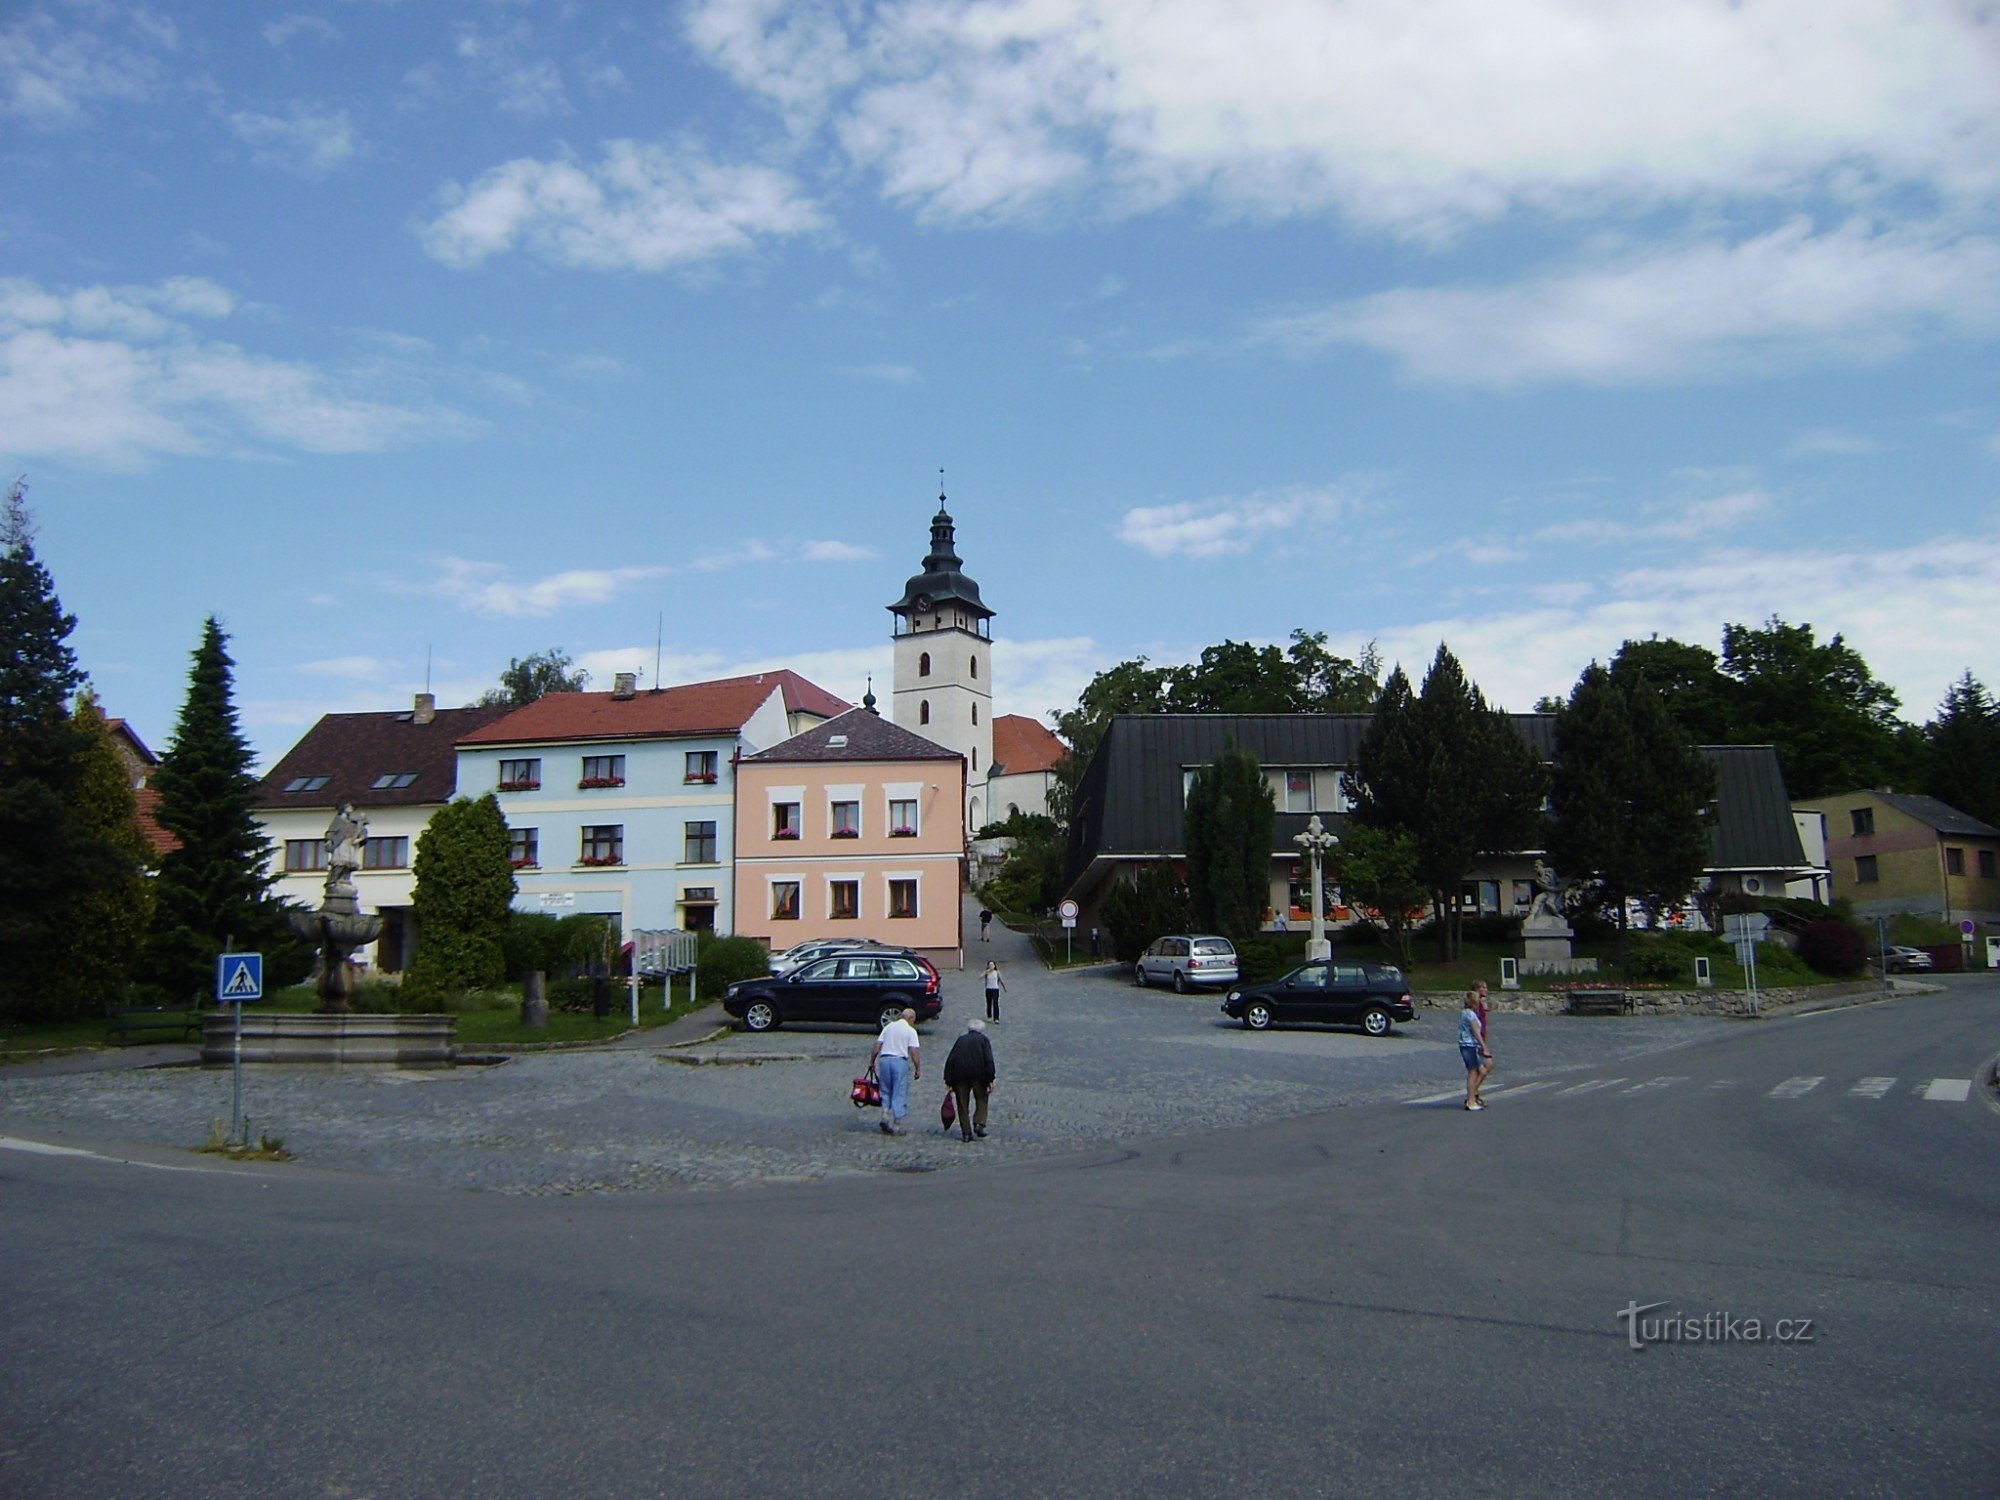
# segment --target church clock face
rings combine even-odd
[[[932,608],[932,599],[926,594],[919,594],[914,601],[914,606],[917,611],[926,611]]]

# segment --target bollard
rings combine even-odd
[[[523,976],[521,1021],[526,1029],[537,1030],[546,1029],[548,1022],[548,1007],[545,995],[545,973],[541,971],[532,971]]]

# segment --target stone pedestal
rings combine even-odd
[[[1566,972],[1572,962],[1574,931],[1567,923],[1559,919],[1531,919],[1522,929],[1522,968],[1527,973]]]
[[[451,1015],[273,1014],[246,1008],[242,1018],[242,1056],[244,1063],[298,1063],[352,1065],[387,1065],[408,1068],[450,1067],[456,1054],[456,1017]],[[201,1061],[207,1067],[230,1067],[234,1053],[234,1017],[228,1014],[204,1016]]]

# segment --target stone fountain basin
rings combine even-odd
[[[277,1014],[246,1008],[242,1016],[242,1060],[246,1063],[318,1064],[421,1068],[453,1066],[457,1056],[455,1015]],[[204,1016],[201,1061],[207,1067],[230,1066],[235,1055],[235,1018],[226,1012]]]

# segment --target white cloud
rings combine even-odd
[[[421,437],[463,432],[472,424],[461,414],[422,400],[400,405],[380,397],[378,372],[331,373],[307,364],[249,353],[234,344],[200,336],[187,319],[223,319],[235,310],[229,291],[203,279],[181,277],[150,286],[96,287],[54,292],[26,279],[0,280],[0,452],[14,458],[47,456],[127,469],[152,456],[224,451],[255,439],[317,454],[376,451]]]
[[[558,68],[547,58],[529,55],[535,43],[531,28],[524,22],[488,29],[468,24],[460,25],[454,49],[474,84],[492,96],[500,110],[522,119],[540,119],[571,111]]]
[[[480,614],[504,617],[547,616],[559,610],[609,603],[639,583],[659,577],[669,570],[656,566],[566,570],[524,582],[516,582],[507,568],[497,564],[450,557],[443,560],[443,576],[432,586],[435,591],[466,610]]]
[[[519,246],[544,261],[588,269],[654,271],[686,267],[752,251],[761,238],[799,235],[821,227],[823,216],[789,175],[763,166],[717,164],[691,145],[668,147],[623,140],[607,143],[602,160],[589,169],[570,161],[514,160],[488,171],[466,189],[453,184],[444,191],[445,210],[419,231],[426,250],[443,264],[466,269]]]
[[[1290,536],[1303,537],[1354,514],[1361,502],[1359,490],[1349,485],[1313,488],[1299,487],[1155,507],[1135,507],[1125,512],[1119,527],[1119,540],[1157,557],[1209,558],[1248,551],[1253,547]]]
[[[122,15],[103,7],[71,12],[103,24],[100,29],[66,25],[49,8],[37,6],[0,26],[0,112],[22,118],[35,128],[50,129],[78,124],[86,118],[88,105],[100,101],[136,102],[151,98],[159,83],[162,55],[173,51],[177,39],[172,24],[138,7]],[[122,20],[124,36],[117,35]]]
[[[1506,285],[1395,289],[1319,310],[1268,320],[1255,339],[1301,350],[1339,344],[1359,345],[1391,355],[1408,378],[1422,383],[1499,388],[1565,381],[1605,385],[1676,381],[1888,358],[1927,337],[1970,337],[2000,327],[2000,243],[1990,238],[1879,230],[1859,219],[1822,234],[1801,218],[1767,233],[1731,244],[1711,243],[1627,256]]]
[[[283,117],[251,112],[236,112],[228,115],[228,124],[235,137],[252,148],[254,160],[311,179],[324,178],[344,166],[356,156],[360,145],[356,128],[346,109],[324,110],[295,102]]]
[[[1065,199],[1115,213],[1196,195],[1225,210],[1270,214],[1330,211],[1402,233],[1433,237],[1525,207],[1562,213],[1826,188],[1864,200],[1896,186],[1925,186],[1966,202],[1991,189],[2000,159],[2000,105],[1993,30],[1973,6],[1890,6],[1874,0],[1774,0],[1750,6],[1687,0],[1592,5],[1575,0],[1442,0],[1416,7],[1393,0],[1267,0],[1250,7],[1224,0],[896,0],[865,6],[800,8],[766,0],[701,0],[688,12],[687,37],[714,65],[775,108],[798,135],[826,133],[892,197],[931,217],[961,220],[1032,216]]]
[[[1867,434],[1840,428],[1811,428],[1797,434],[1787,450],[1794,456],[1870,456],[1882,451],[1882,443]]]
[[[806,542],[801,555],[804,560],[812,562],[840,562],[871,561],[877,559],[880,554],[868,547],[837,540],[816,540]]]
[[[259,31],[273,48],[282,48],[295,38],[304,35],[323,41],[337,41],[341,35],[338,29],[322,17],[304,13],[293,13],[267,23]]]

